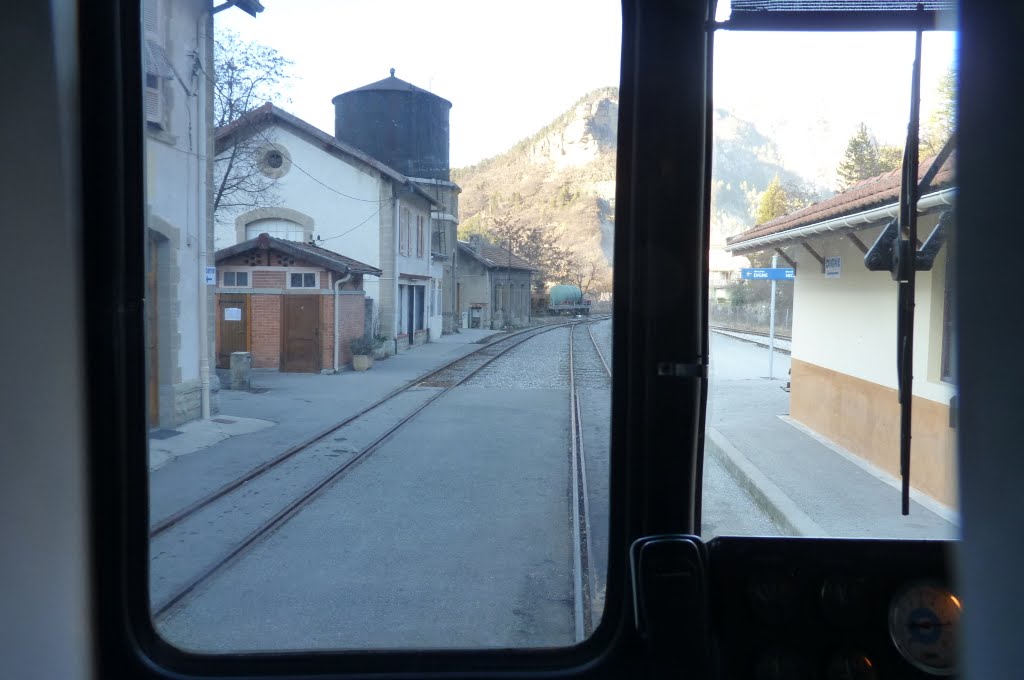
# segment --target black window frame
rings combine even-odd
[[[711,57],[714,31],[713,2],[676,3],[623,0],[614,297],[615,301],[613,364],[610,554],[605,617],[593,636],[576,646],[555,650],[421,651],[238,655],[213,657],[181,653],[154,636],[146,593],[146,457],[137,455],[145,441],[143,323],[141,298],[143,271],[141,218],[144,214],[143,174],[139,10],[137,0],[109,0],[91,5],[80,19],[83,84],[83,206],[85,220],[108,228],[91,230],[82,252],[86,261],[112,261],[111,268],[89,268],[86,283],[87,352],[90,357],[89,404],[105,404],[110,417],[90,419],[90,447],[105,459],[91,475],[97,615],[101,619],[98,666],[104,676],[234,675],[391,674],[443,677],[500,673],[504,677],[636,675],[651,658],[634,626],[627,585],[626,548],[635,537],[668,533],[697,533],[699,527],[703,437],[706,395],[709,190],[711,155]],[[758,30],[867,30],[893,27],[886,20],[852,16],[846,25],[838,15],[795,18],[767,13],[730,28]]]
[[[128,596],[139,576],[130,569],[133,533],[145,527],[145,517],[130,515],[130,501],[146,494],[128,484],[146,465],[130,448],[144,434],[138,416],[143,406],[137,368],[143,358],[137,339],[142,335],[140,288],[142,280],[137,218],[142,212],[138,158],[141,151],[137,106],[143,79],[129,82],[138,45],[131,36],[139,27],[139,10],[117,1],[99,0],[77,14],[77,44],[62,34],[63,15],[53,33],[55,43],[40,46],[40,53],[63,52],[78,57],[81,89],[61,70],[53,74],[70,112],[80,111],[81,145],[67,148],[69,166],[79,165],[80,172],[64,184],[80,183],[80,207],[75,234],[82,264],[82,320],[71,322],[71,333],[81,328],[86,384],[82,394],[69,397],[71,405],[86,407],[89,551],[82,555],[77,533],[51,537],[76,552],[64,554],[89,565],[81,570],[91,581],[90,621],[63,621],[45,608],[51,601],[38,601],[43,616],[65,626],[38,638],[38,668],[46,668],[45,654],[71,653],[83,676],[148,678],[169,677],[167,661],[147,648],[135,603]],[[956,351],[963,395],[960,447],[983,454],[985,464],[961,465],[961,490],[970,531],[956,557],[962,582],[969,586],[975,604],[963,643],[969,673],[984,678],[1016,669],[1016,612],[1005,603],[1022,600],[1022,583],[1011,564],[1020,551],[1006,536],[1022,519],[1021,508],[1007,502],[1024,473],[1018,451],[1020,390],[1018,374],[1005,369],[1006,338],[1019,335],[1020,319],[1011,316],[1009,328],[993,328],[989,307],[958,304]],[[958,215],[964,223],[989,230],[987,238],[965,239],[956,254],[960,276],[954,283],[954,301],[986,299],[993,289],[1013,290],[1017,282],[1015,269],[992,266],[992,242],[1011,252],[1022,244],[1015,205],[992,197],[1013,196],[1019,187],[1014,165],[1024,143],[1012,134],[992,145],[992,131],[1003,129],[1016,109],[1017,90],[1006,85],[1020,80],[1022,46],[1020,24],[1008,19],[1007,4],[996,0],[974,0],[961,6],[963,45],[959,170]],[[460,661],[457,677],[635,677],[647,672],[649,655],[640,641],[625,629],[593,663],[554,674],[546,658],[518,673],[507,664],[494,674]],[[630,318],[615,318],[617,379],[631,395],[635,376],[623,369],[646,369],[648,326],[636,312],[644,302],[632,295],[625,279],[617,279],[615,296]],[[665,17],[638,12],[630,1],[627,12],[643,29],[624,34],[624,42],[647,57],[623,62],[638,77],[637,90],[660,67],[656,58],[679,56],[669,48],[653,46],[650,34]],[[638,479],[631,462],[621,493],[630,495],[626,530],[646,530],[658,522],[644,497],[644,482],[666,452],[643,450]],[[625,148],[632,152],[634,124],[646,118],[644,101],[660,90],[676,109],[673,90],[686,91],[699,85],[692,76],[679,83],[666,76],[660,88],[655,82],[636,107],[632,92],[623,92],[626,110],[620,119],[620,135],[630,135]],[[307,665],[281,664],[271,655],[249,664],[250,672],[233,668],[234,677],[287,673],[292,678],[319,668],[327,678],[342,674],[323,659]],[[390,657],[378,665],[368,656],[364,669],[387,669],[404,677],[441,676],[447,667],[415,656],[403,667]],[[616,250],[618,267],[635,270],[660,258],[644,236],[628,238],[635,248]],[[200,659],[174,677],[224,676],[230,669]],[[616,423],[612,436],[637,444],[635,428]],[[619,193],[643,202],[644,187],[635,181]],[[68,584],[71,613],[80,612],[77,584]],[[46,11],[72,13],[78,6],[58,3]],[[80,646],[66,641],[79,635],[87,641]],[[639,158],[637,165],[648,169],[650,159]],[[639,35],[647,47],[633,45]],[[92,659],[78,657],[84,647]]]

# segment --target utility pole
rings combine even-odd
[[[508,257],[506,273],[506,293],[508,302],[506,306],[511,307],[512,305],[512,295],[510,287],[510,280],[511,260],[512,254],[511,247],[511,221],[507,226],[507,235]],[[506,309],[505,312],[505,327],[510,328],[510,310]]]
[[[769,340],[769,380],[773,380],[773,363],[775,347],[775,321],[776,299],[776,281],[774,276],[771,281],[770,325]],[[778,254],[772,255],[772,261],[771,265],[773,269],[777,268],[778,258]]]

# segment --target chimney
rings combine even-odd
[[[482,243],[482,234],[471,234],[469,240],[470,246],[475,252],[479,254]]]

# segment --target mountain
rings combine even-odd
[[[462,186],[460,235],[485,231],[491,217],[510,213],[526,224],[546,226],[561,244],[575,249],[582,254],[612,261],[615,206],[615,160],[619,98],[617,88],[604,88],[588,93],[547,126],[502,154],[452,172],[452,180]],[[777,173],[784,185],[810,198],[816,198],[821,192],[797,174],[787,170],[774,142],[749,122],[741,120],[722,110],[715,110],[715,172],[712,189],[712,244],[724,244],[725,238],[753,225],[753,211],[761,194]]]
[[[617,140],[618,92],[616,88],[605,88],[587,94],[547,126],[504,153],[469,167],[452,170],[452,179],[462,187],[460,199],[461,234],[485,231],[489,216],[510,212],[525,223],[546,226],[559,242],[589,256],[600,256],[610,264],[612,258],[615,190],[615,155]]]

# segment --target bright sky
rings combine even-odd
[[[263,0],[266,10],[255,19],[235,9],[218,13],[215,22],[248,38],[271,46],[296,63],[285,109],[333,134],[332,96],[381,79],[394,67],[398,77],[451,100],[451,165],[457,168],[499,153],[543,127],[585,93],[599,87],[618,84],[620,15],[618,0],[518,0],[514,3],[482,2],[478,0],[373,0]],[[761,131],[777,137],[786,165],[807,176],[819,172],[818,165],[834,167],[837,160],[814,160],[846,142],[859,120],[867,123],[882,142],[901,144],[906,132],[913,34],[760,34],[718,32],[715,42],[715,104],[755,123]],[[926,33],[922,88],[924,112],[928,111],[938,80],[954,59],[955,39],[951,33]]]

